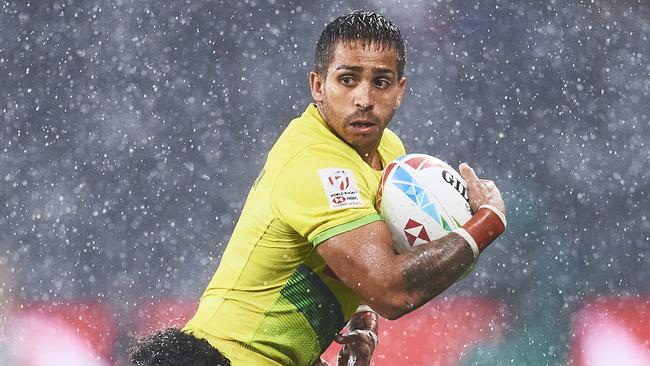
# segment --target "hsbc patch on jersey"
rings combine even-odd
[[[321,181],[331,209],[338,209],[352,207],[362,207],[363,205],[360,192],[355,179],[353,173],[350,169],[334,168],[325,168],[318,171]]]

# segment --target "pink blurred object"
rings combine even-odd
[[[115,326],[111,313],[101,303],[91,302],[86,303],[78,302],[59,304],[53,304],[41,302],[24,304],[20,309],[12,311],[5,326],[3,343],[7,347],[4,355],[7,359],[6,364],[16,366],[99,366],[110,365],[109,359],[112,353],[115,341]]]
[[[644,366],[650,365],[650,298],[612,298],[602,297],[585,302],[581,308],[572,317],[571,365],[580,366],[607,366],[611,365]]]

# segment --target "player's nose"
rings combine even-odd
[[[373,91],[370,83],[362,82],[355,88],[354,99],[354,103],[356,107],[362,110],[371,110],[374,106],[373,95]]]

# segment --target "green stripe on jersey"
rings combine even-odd
[[[298,310],[304,314],[312,328],[317,334],[321,349],[325,349],[332,341],[344,324],[344,317],[339,302],[331,291],[319,277],[310,269],[304,265],[300,265],[285,287],[280,293],[284,296],[298,308]],[[311,297],[305,297],[305,294],[311,294]]]
[[[368,224],[373,222],[382,220],[381,216],[377,213],[373,213],[347,223],[339,225],[323,231],[315,236],[312,241],[313,245],[315,246],[321,243],[330,238],[340,234],[357,228]]]

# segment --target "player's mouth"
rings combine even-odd
[[[367,119],[355,119],[355,120],[350,121],[349,126],[356,131],[363,133],[365,132],[369,132],[377,127],[377,123]]]

